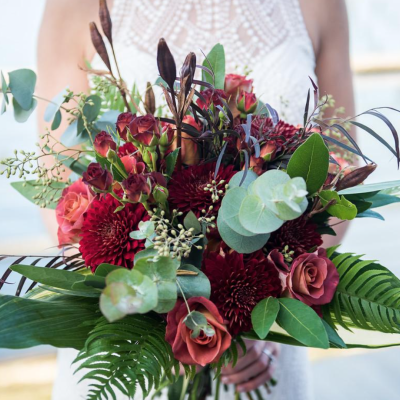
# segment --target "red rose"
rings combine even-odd
[[[253,113],[256,109],[257,107],[258,101],[255,94],[253,93],[249,93],[242,90],[238,96],[237,105],[238,110],[245,114],[249,114]]]
[[[83,222],[83,215],[86,211],[91,203],[94,197],[89,187],[82,182],[82,178],[63,190],[61,199],[60,199],[56,208],[56,216],[59,227],[58,230],[58,240],[60,246],[65,244],[78,243],[80,239],[79,236],[80,235]]]
[[[149,114],[144,116],[134,117],[129,126],[129,130],[135,141],[139,143],[144,145],[149,146],[153,140],[154,136],[158,138],[160,137],[159,121],[152,115]]]
[[[225,78],[225,92],[229,95],[231,95],[236,96],[238,92],[242,91],[242,90],[249,93],[253,90],[253,80],[249,79],[245,76],[234,74],[227,74]]]
[[[151,189],[145,176],[141,174],[134,173],[129,175],[127,179],[125,179],[122,183],[125,193],[128,199],[136,203],[140,201],[142,195],[149,196],[151,192]]]
[[[200,334],[196,339],[191,337],[192,331],[187,327],[183,321],[188,313],[187,307],[182,300],[178,300],[173,310],[168,313],[166,333],[166,341],[171,344],[175,358],[184,364],[191,365],[199,365],[203,366],[218,361],[221,356],[231,345],[231,336],[228,332],[223,320],[216,307],[211,301],[203,297],[193,297],[188,300],[188,304],[191,311],[195,310],[202,313],[206,318],[208,323],[214,329],[215,333],[212,337],[206,336],[202,330]]]
[[[102,191],[107,191],[113,183],[113,175],[105,168],[104,170],[99,163],[91,163],[88,167],[86,172],[83,173],[83,181],[84,183]]]
[[[321,305],[329,303],[332,299],[339,281],[339,275],[335,266],[331,260],[327,258],[325,249],[320,248],[317,253],[305,253],[297,257],[293,262],[290,272],[287,276],[287,287],[290,297],[295,298],[310,306]]]
[[[126,113],[121,113],[118,117],[116,125],[116,128],[121,138],[125,141],[127,141],[127,129],[130,123],[135,116],[130,112],[124,112]]]
[[[111,135],[104,131],[102,131],[96,135],[94,142],[94,148],[97,153],[103,157],[107,157],[107,153],[110,148],[115,151],[116,151],[116,144]]]
[[[226,100],[227,99],[227,95],[226,94],[223,90],[219,89],[211,90],[213,89],[208,89],[200,92],[202,98],[199,97],[196,102],[198,106],[202,109],[209,108],[211,104],[211,103],[215,106],[221,106],[222,108],[223,104],[222,99]]]

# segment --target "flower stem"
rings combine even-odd
[[[215,400],[219,400],[220,396],[220,391],[221,379],[219,375],[218,378],[216,380],[215,398]]]

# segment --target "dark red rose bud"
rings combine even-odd
[[[116,125],[116,128],[121,138],[125,141],[127,141],[127,129],[130,123],[135,116],[135,115],[130,112],[124,112],[126,113],[121,113],[118,117]]]
[[[237,103],[237,107],[239,111],[244,114],[249,114],[253,113],[256,109],[257,107],[258,101],[255,94],[254,93],[250,93],[243,91],[241,91],[238,97]]]
[[[227,95],[226,94],[223,90],[219,89],[214,90],[210,89],[206,89],[206,90],[200,92],[201,98],[200,96],[197,100],[197,104],[201,109],[208,108],[211,104],[211,102],[215,106],[223,106],[223,104],[222,99],[226,100],[227,99]]]
[[[106,157],[108,152],[110,148],[115,151],[116,151],[116,144],[111,135],[105,131],[101,131],[101,132],[97,134],[94,141],[94,145],[95,151],[103,157]]]
[[[106,0],[100,0],[99,3],[99,16],[103,32],[111,44],[112,44],[112,23]]]
[[[164,38],[161,38],[158,43],[157,58],[157,62],[159,73],[162,79],[167,83],[171,90],[173,90],[174,83],[177,75],[175,61],[173,56],[169,49],[169,48]]]
[[[373,172],[374,172],[377,166],[376,164],[368,164],[368,165],[358,168],[344,176],[336,185],[336,190],[339,191],[348,188],[356,186],[364,182],[367,177]]]
[[[110,72],[111,72],[111,66],[107,50],[105,44],[101,35],[94,21],[89,24],[90,29],[91,39],[94,46],[97,52],[107,67]]]
[[[129,125],[129,129],[132,136],[135,141],[148,147],[153,141],[153,137],[160,138],[160,133],[159,122],[152,114],[148,114],[144,116],[134,117]]]
[[[134,202],[139,202],[142,195],[149,196],[151,192],[151,189],[145,176],[141,174],[130,174],[127,179],[125,179],[122,183],[126,196],[128,199]]]
[[[152,88],[152,86],[150,82],[147,82],[147,86],[145,95],[145,99],[144,103],[147,113],[152,114],[154,115],[156,108],[155,97],[154,92]]]
[[[103,169],[99,163],[91,163],[88,167],[86,172],[83,173],[83,181],[84,183],[93,187],[96,189],[103,191],[108,191],[113,183],[113,177],[111,173],[106,169],[108,168]]]

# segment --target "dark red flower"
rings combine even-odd
[[[116,208],[121,204],[109,194],[94,200],[85,215],[82,230],[80,245],[80,250],[87,266],[94,272],[98,265],[105,263],[116,265],[131,269],[133,266],[134,255],[144,249],[144,240],[136,240],[129,237],[130,232],[137,230],[139,222],[148,220],[149,217],[143,205],[139,203],[135,204],[126,204],[123,209],[115,213]]]
[[[98,163],[91,163],[88,167],[86,172],[82,175],[84,183],[104,192],[109,189],[113,182],[113,177],[111,173],[105,168],[105,169]]]
[[[258,101],[255,94],[254,93],[250,93],[243,91],[241,91],[238,97],[237,102],[237,106],[238,110],[245,114],[249,114],[253,113],[256,109],[257,107]]]
[[[139,157],[140,157],[140,154],[137,148],[130,142],[128,142],[118,148],[118,156],[121,158],[128,155],[129,156],[133,155]]]
[[[149,114],[144,116],[134,117],[129,126],[129,130],[135,141],[146,146],[150,145],[153,139],[153,136],[160,137],[160,133],[159,122],[153,115]]]
[[[222,99],[226,100],[227,99],[227,95],[226,94],[223,90],[219,89],[211,90],[213,89],[207,89],[205,90],[200,92],[203,98],[198,98],[196,104],[202,109],[210,107],[211,103],[215,106],[223,106],[223,104]],[[205,102],[203,100],[204,98]]]
[[[294,251],[293,257],[296,257],[306,252],[308,252],[323,244],[321,235],[317,230],[318,226],[308,218],[302,216],[299,218],[286,222],[276,231],[272,233],[267,243],[267,248],[271,250],[276,249],[282,252],[287,245],[289,251]]]
[[[142,195],[149,196],[151,192],[151,188],[148,183],[147,178],[142,174],[133,173],[128,176],[128,178],[121,182],[124,189],[127,198],[135,203],[140,201]]]
[[[206,274],[210,281],[211,285],[211,296],[210,300],[216,305],[223,318],[227,320],[230,332],[235,335],[241,332],[246,332],[252,329],[251,318],[251,313],[256,304],[265,298],[270,296],[277,297],[281,294],[282,288],[278,272],[273,263],[265,257],[261,251],[247,255],[240,254],[232,250],[227,251],[226,246],[220,246],[219,251],[215,252],[206,252],[203,261],[202,271]]]
[[[116,128],[121,138],[125,141],[127,141],[127,129],[130,123],[135,116],[135,115],[130,112],[124,112],[126,113],[121,113],[118,117],[116,125]]]
[[[96,135],[94,142],[94,148],[98,154],[99,154],[104,157],[107,157],[107,153],[110,148],[115,151],[116,151],[116,144],[111,135],[104,131],[102,131]]]
[[[233,164],[226,167],[221,165],[219,169],[218,174],[215,180],[217,184],[211,184],[214,180],[214,175],[216,163],[209,163],[195,166],[191,166],[184,170],[174,173],[168,187],[169,193],[169,201],[172,209],[177,209],[185,213],[192,211],[198,217],[202,215],[202,209],[208,210],[209,206],[213,205],[213,210],[212,214],[216,215],[221,203],[223,194],[218,194],[219,199],[213,202],[212,195],[221,190],[225,191],[225,186],[229,181],[236,171],[233,170]],[[224,183],[220,184],[221,180]]]

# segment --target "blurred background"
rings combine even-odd
[[[351,34],[351,52],[357,111],[361,112],[378,105],[400,108],[400,30],[399,26],[400,4],[399,0],[347,0]],[[314,376],[315,397],[320,400],[347,399],[355,400],[398,399],[400,395],[400,349],[396,349],[376,350],[366,352],[361,350],[348,350],[310,351]],[[48,235],[42,222],[39,209],[12,189],[4,175],[0,177],[0,254],[42,254],[56,251],[50,247],[56,244]],[[11,351],[0,350],[0,400],[49,400],[51,395],[51,387],[55,374],[55,350],[45,347],[27,350]],[[0,68],[5,72],[20,68],[36,69],[36,42],[45,0],[0,0],[1,19],[0,48]],[[369,259],[377,259],[400,277],[400,264],[398,252],[400,245],[400,206],[395,204],[379,210],[387,221],[383,222],[375,219],[358,219],[352,223],[340,250],[363,254],[366,250]],[[34,150],[37,132],[35,114],[24,125],[14,122],[12,113],[8,112],[0,117],[0,160],[12,154],[15,149]],[[365,133],[359,131],[359,144],[365,154],[374,160],[379,166],[376,172],[370,177],[369,182],[400,179],[400,173],[391,154]],[[391,134],[381,121],[367,116],[363,120],[388,141],[392,141]],[[387,115],[400,132],[400,115],[389,111]],[[12,293],[16,289],[10,285],[5,288],[6,293]],[[4,272],[6,265],[0,262],[0,275]]]

